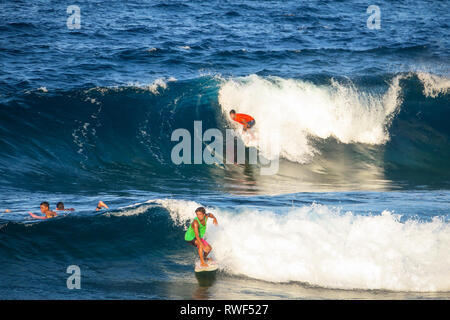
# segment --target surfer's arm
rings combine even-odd
[[[211,213],[208,213],[207,216],[208,218],[212,218],[213,220],[213,224],[216,225],[218,224],[216,217]]]
[[[31,212],[29,212],[30,216],[36,219],[46,219],[46,217],[36,215]]]
[[[247,121],[243,119],[239,119],[239,121],[237,120],[233,120],[236,122],[242,125],[243,125],[244,131],[248,126],[248,125]]]
[[[247,122],[247,120],[246,122],[243,118],[241,123],[243,124],[243,128],[245,132],[249,126]]]

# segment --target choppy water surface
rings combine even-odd
[[[366,2],[233,1],[80,1],[81,29],[67,29],[67,2],[9,1],[0,3],[0,297],[4,299],[40,298],[159,299],[293,299],[300,298],[367,299],[449,298],[450,284],[450,204],[450,136],[448,2],[418,1],[378,2],[381,12],[381,29],[369,30]],[[175,165],[171,159],[173,130],[183,128],[194,136],[194,121],[202,121],[202,129],[218,128],[223,133],[232,127],[227,115],[232,108],[255,117],[259,134],[268,140],[255,146],[260,154],[271,159],[274,144],[281,159],[276,175],[261,175],[261,166],[252,164],[200,165]],[[219,227],[208,226],[207,237],[222,268],[214,282],[199,283],[193,273],[194,252],[184,243],[183,232],[201,204],[218,216]],[[52,209],[59,200],[77,210],[47,221],[31,221],[27,211],[38,212],[40,201],[50,201]],[[82,290],[68,290],[66,267],[78,264],[82,273]],[[107,213],[94,212],[98,199],[107,202],[111,209]]]

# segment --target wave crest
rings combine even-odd
[[[243,78],[227,80],[221,87],[219,93],[219,103],[227,115],[231,109],[250,114],[256,119],[257,127],[260,132],[274,132],[281,141],[274,141],[270,144],[279,143],[281,150],[281,156],[296,162],[305,163],[317,150],[310,141],[310,137],[325,139],[332,137],[343,143],[383,144],[390,138],[387,128],[400,103],[399,93],[400,89],[398,82],[392,84],[385,94],[367,93],[357,89],[353,84],[344,84],[332,79],[330,85],[317,85],[307,81],[273,77],[265,79],[254,74]]]

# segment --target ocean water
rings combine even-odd
[[[80,28],[74,29],[66,1],[0,1],[0,299],[450,299],[450,120],[449,36],[450,5],[448,1],[377,1],[381,13],[379,29],[368,28],[368,3],[363,1],[111,1],[78,1]],[[260,140],[248,147],[246,163],[216,164],[175,164],[171,153],[178,142],[171,139],[173,131],[180,128],[195,136],[194,121],[202,121],[202,130],[217,129],[223,133],[234,127],[227,116],[230,109],[253,115]],[[206,237],[221,268],[214,280],[197,279],[193,271],[195,252],[184,242],[184,233],[199,205],[216,214],[220,225],[209,224]],[[49,220],[33,221],[27,212],[38,213],[41,201],[49,201],[53,209],[58,201],[76,210]],[[275,174],[262,175],[263,165],[249,163],[252,149],[269,160],[280,159]],[[67,289],[68,267],[74,265],[81,269],[81,289]],[[111,210],[95,212],[98,200],[106,202]]]

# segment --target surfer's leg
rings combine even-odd
[[[205,267],[209,266],[205,263],[204,256],[204,249],[203,244],[198,242],[199,241],[196,241],[197,249],[198,247],[198,252],[201,264],[201,266]]]
[[[208,258],[207,257],[210,252],[211,252],[212,248],[206,240],[202,239],[201,239],[204,249],[204,256],[207,261],[211,260]]]
[[[210,249],[209,251],[205,251],[204,257],[207,262],[211,262],[212,261],[210,257],[209,259],[208,256],[211,251]]]

